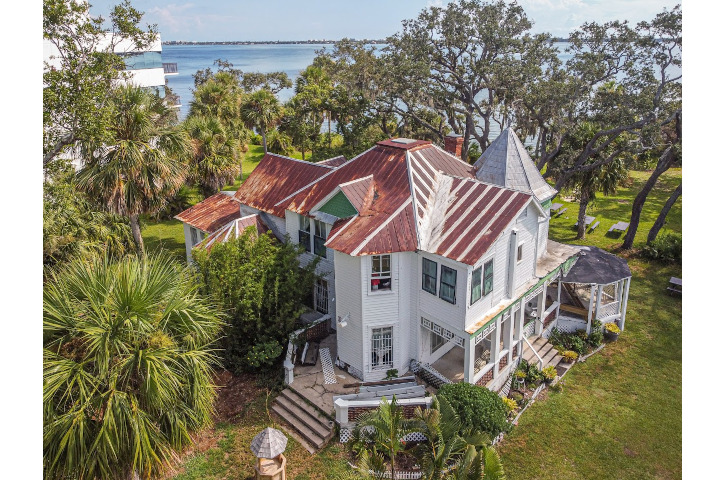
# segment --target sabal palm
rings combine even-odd
[[[143,243],[138,219],[140,214],[156,212],[179,189],[186,179],[188,167],[184,160],[188,154],[189,146],[188,137],[184,131],[170,124],[174,113],[159,97],[136,86],[123,86],[112,92],[113,98],[114,119],[109,136],[114,139],[105,145],[89,144],[83,146],[84,165],[78,173],[78,186],[92,196],[102,199],[110,211],[128,217],[136,245],[143,252]]]
[[[477,449],[482,449],[489,444],[489,439],[485,434],[474,432],[463,427],[458,416],[447,400],[442,397],[433,399],[431,407],[425,410],[416,409],[416,418],[422,427],[421,431],[427,438],[426,442],[416,446],[414,452],[420,463],[424,479],[435,480],[452,477],[456,471],[464,471],[466,464],[466,455],[475,455]]]
[[[191,116],[185,123],[185,128],[189,135],[191,147],[191,157],[189,179],[199,185],[204,195],[208,196],[219,191],[224,186],[232,181],[238,165],[239,153],[239,144],[228,132],[226,128],[218,118],[209,116]]]
[[[251,128],[257,128],[260,132],[262,136],[264,152],[267,153],[267,132],[277,124],[283,115],[283,109],[276,96],[270,91],[266,89],[260,89],[248,95],[241,105],[240,110],[240,114],[243,121]]]
[[[198,291],[190,276],[168,259],[130,256],[114,263],[99,257],[71,262],[66,269],[52,274],[44,289],[43,308],[43,384],[44,425],[43,429],[44,469],[46,478],[116,479],[127,478],[135,472],[145,478],[157,473],[172,456],[174,450],[190,444],[190,432],[210,424],[215,394],[212,382],[212,367],[217,360],[210,346],[217,338],[222,324],[214,307]]]
[[[413,419],[406,419],[402,407],[397,402],[394,395],[390,402],[384,396],[378,409],[364,414],[359,419],[352,433],[352,448],[362,453],[362,458],[368,460],[378,458],[380,453],[384,454],[389,459],[391,471],[391,478],[395,478],[395,458],[398,453],[404,450],[405,445],[402,439],[410,433],[419,431],[419,423]]]

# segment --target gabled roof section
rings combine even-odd
[[[333,196],[318,209],[321,212],[335,216],[339,219],[352,217],[358,213],[358,211],[352,204],[341,190],[339,190]]]
[[[369,175],[369,176],[340,185],[340,189],[349,201],[358,212],[362,212],[371,202],[374,194],[374,188],[373,175]]]
[[[257,235],[261,235],[270,230],[258,214],[254,214],[234,220],[223,226],[211,234],[195,246],[195,248],[206,248],[208,252],[216,244],[225,242],[229,240],[237,238],[243,234],[247,228],[254,227]]]
[[[205,232],[210,233],[233,220],[241,217],[239,203],[232,198],[232,196],[222,192],[219,192],[198,203],[190,208],[178,214],[174,218],[179,220]]]
[[[335,168],[347,162],[347,159],[342,155],[335,157],[315,163],[319,165],[327,166]]]
[[[474,164],[477,170],[476,176],[481,181],[533,194],[540,203],[556,196],[557,191],[546,182],[542,176],[520,140],[511,128],[505,128]]]
[[[280,207],[276,206],[278,202],[327,174],[334,171],[334,167],[294,159],[274,154],[267,153],[246,180],[242,184],[233,197],[239,202],[262,211],[270,213],[278,217],[284,217],[284,206]]]

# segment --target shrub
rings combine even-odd
[[[577,352],[569,350],[565,351],[564,351],[562,355],[566,361],[572,362],[576,360],[579,356]]]
[[[549,381],[553,381],[556,378],[557,374],[556,369],[555,367],[550,365],[550,366],[545,367],[542,371],[542,373],[545,379]]]
[[[585,331],[581,330],[575,333],[564,333],[555,328],[554,327],[548,339],[558,349],[570,350],[578,353],[579,355],[583,355],[586,351],[588,340]]]
[[[508,409],[501,398],[495,393],[486,388],[467,383],[444,384],[439,391],[438,395],[445,398],[450,404],[459,416],[463,429],[470,427],[475,431],[489,434],[491,438],[509,430],[510,426],[506,421]]]
[[[610,333],[613,334],[617,335],[621,333],[621,329],[614,323],[607,323],[605,326],[605,330]]]
[[[283,348],[279,342],[275,340],[270,340],[263,343],[257,344],[251,347],[246,356],[246,363],[253,368],[258,368],[271,367],[275,362],[277,358],[281,355]]]
[[[534,363],[530,363],[525,360],[522,360],[518,367],[517,373],[517,377],[522,378],[526,378],[525,379],[527,383],[532,384],[537,382],[543,379],[541,372]],[[523,372],[525,376],[521,377],[521,376],[518,372]]]
[[[515,391],[510,394],[510,398],[515,401],[519,405],[521,405],[524,399],[524,395],[516,391]]]
[[[644,247],[642,251],[643,256],[655,260],[659,260],[668,263],[676,263],[681,264],[682,260],[682,235],[673,233],[668,233],[659,236],[652,242]]]
[[[517,409],[518,407],[518,402],[513,399],[509,398],[502,398],[503,402],[507,408],[509,413],[510,413]]]
[[[594,348],[598,347],[603,341],[603,334],[602,329],[601,322],[597,320],[593,320],[591,332],[585,342]]]

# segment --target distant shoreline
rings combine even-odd
[[[163,41],[161,45],[268,45],[291,44],[335,44],[340,40],[310,40],[288,41],[180,41],[172,40],[170,41]],[[366,39],[361,41],[353,40],[351,41],[367,44],[385,44],[386,40],[368,40]]]

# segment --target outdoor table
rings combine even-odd
[[[621,221],[620,221],[610,227],[609,231],[619,231],[623,232],[628,228],[629,224],[629,223]]]
[[[670,293],[671,294],[682,294],[682,279],[675,277],[671,277],[669,280],[669,285],[667,289]]]
[[[559,203],[555,203],[551,205],[550,210],[554,212],[558,211],[563,205],[564,204]]]
[[[585,227],[589,226],[595,219],[597,217],[589,216],[585,216]],[[578,226],[578,220],[575,224],[575,226]]]

